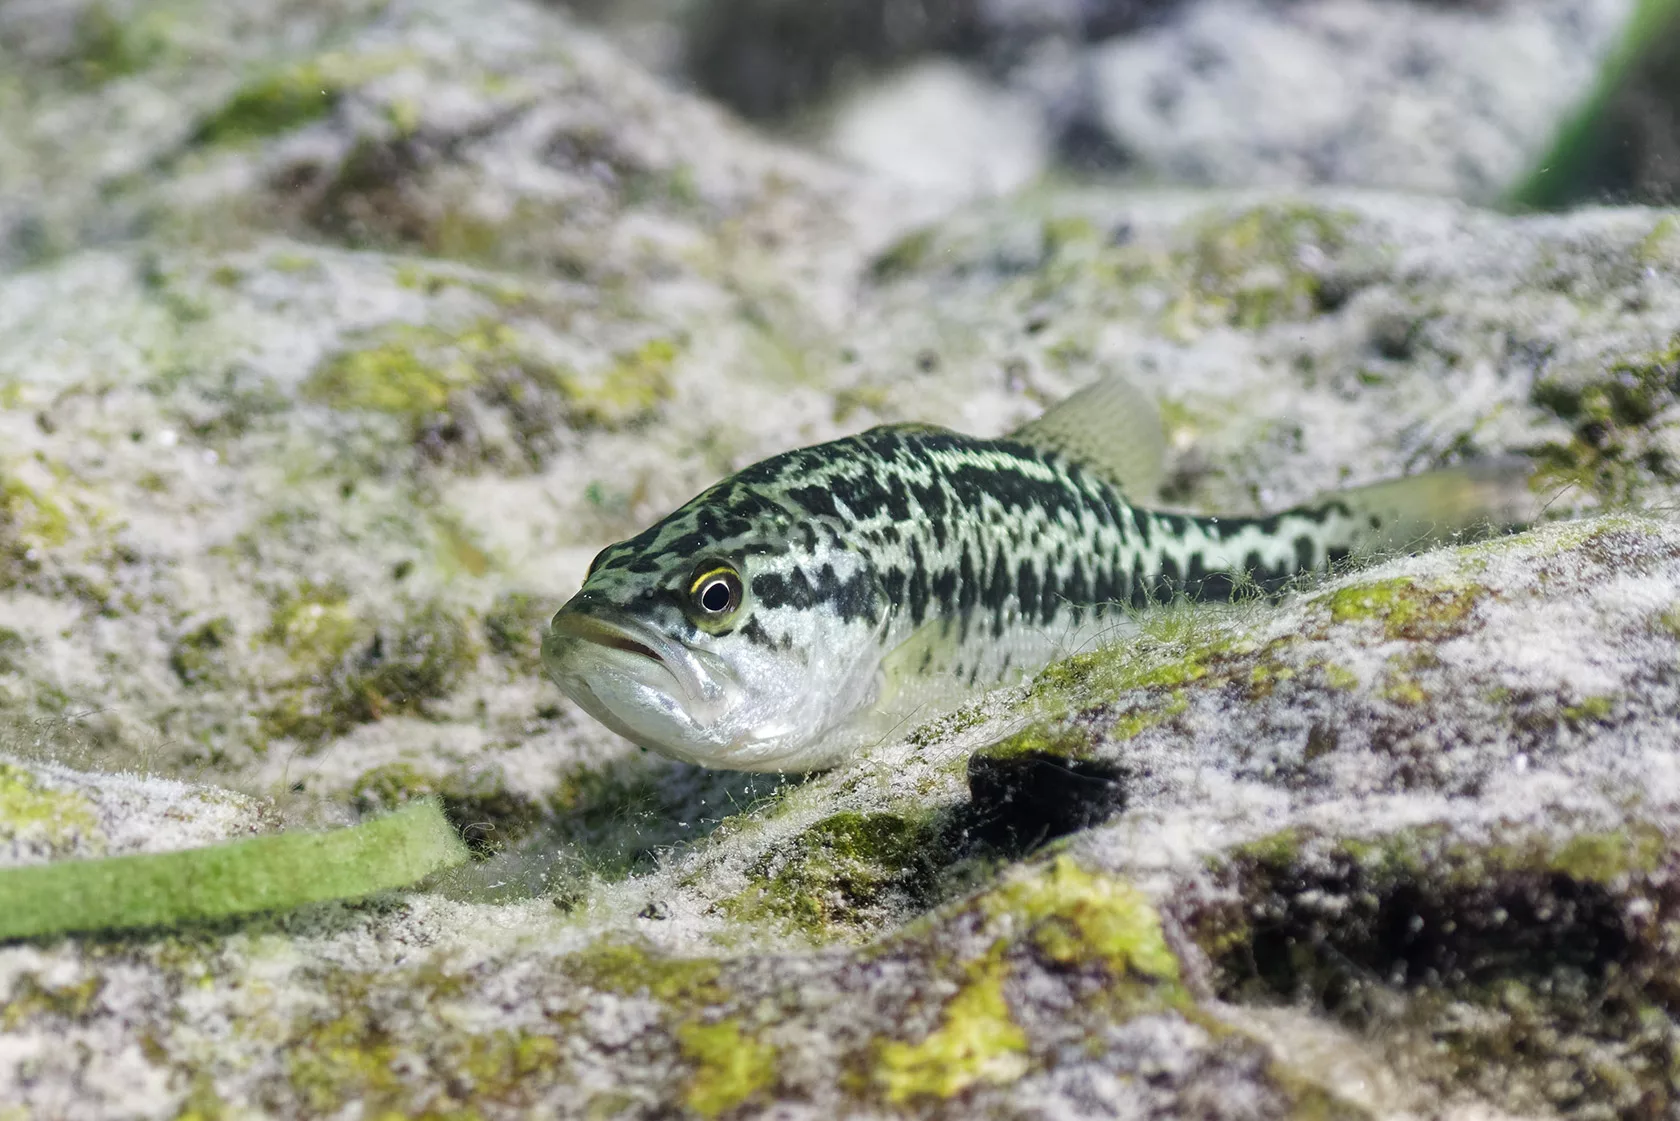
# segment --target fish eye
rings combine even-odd
[[[740,576],[733,568],[727,565],[715,563],[704,565],[691,583],[690,597],[699,610],[710,616],[722,616],[734,611],[740,605],[743,588]]]

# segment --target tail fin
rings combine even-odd
[[[1541,509],[1528,484],[1533,464],[1520,456],[1504,456],[1450,468],[1438,469],[1414,476],[1328,493],[1305,507],[1336,503],[1346,506],[1360,521],[1371,527],[1368,533],[1362,530],[1353,544],[1354,555],[1417,551],[1448,540],[1483,536],[1524,526],[1536,520]]]

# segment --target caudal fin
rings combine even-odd
[[[1537,521],[1541,508],[1529,486],[1532,463],[1520,456],[1504,456],[1327,494],[1307,507],[1334,503],[1346,506],[1363,525],[1352,548],[1356,555],[1418,551],[1436,544],[1519,528]]]

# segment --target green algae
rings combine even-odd
[[[75,1022],[87,1020],[97,1008],[99,999],[106,985],[105,977],[94,974],[80,981],[55,985],[44,981],[36,972],[24,971],[17,976],[0,1007],[0,1031],[14,1031],[32,1021],[45,1017],[60,1018]]]
[[[271,613],[269,625],[261,637],[278,645],[296,662],[313,665],[335,661],[346,653],[355,642],[362,625],[360,619],[348,602],[348,593],[341,584],[319,585],[307,582],[297,588],[288,590],[277,599]]]
[[[235,91],[227,102],[200,123],[193,140],[200,145],[219,146],[247,145],[266,137],[296,129],[325,117],[336,108],[343,93],[343,87],[317,65],[305,63],[285,68],[252,80]]]
[[[566,956],[564,963],[567,976],[590,988],[623,996],[646,998],[692,1013],[727,1002],[730,995],[721,982],[723,971],[719,961],[709,958],[685,958],[668,956],[649,944],[623,936],[603,936],[584,950]]]
[[[1609,505],[1625,505],[1637,500],[1654,481],[1673,482],[1680,467],[1652,442],[1650,430],[1655,420],[1675,403],[1680,382],[1680,338],[1678,334],[1666,345],[1649,353],[1626,357],[1609,363],[1601,377],[1581,385],[1546,379],[1536,384],[1530,396],[1535,405],[1552,413],[1572,429],[1568,441],[1549,443],[1537,451],[1538,468],[1534,484],[1538,489],[1578,485]]]
[[[709,1023],[696,1020],[679,1024],[674,1033],[682,1053],[696,1068],[684,1092],[684,1102],[702,1117],[712,1118],[746,1103],[773,1085],[776,1077],[777,1049],[742,1032],[739,1022],[731,1020]]]
[[[285,833],[166,853],[122,856],[0,869],[0,939],[84,931],[143,928],[239,916],[333,899],[354,898],[406,885],[466,858],[466,850],[436,804],[426,801],[356,827],[324,833]]]
[[[30,771],[12,764],[0,763],[0,839],[16,842],[44,844],[52,852],[68,851],[79,840],[103,844],[92,802],[79,792],[55,790],[45,785]]]
[[[1670,857],[1672,845],[1665,833],[1656,827],[1634,824],[1617,830],[1596,833],[1590,832],[1573,835],[1558,848],[1542,850],[1545,867],[1578,882],[1612,886],[1630,876],[1642,876],[1657,872]]]
[[[557,606],[551,598],[516,592],[504,592],[499,595],[484,616],[486,643],[491,653],[507,662],[519,674],[537,674],[541,668],[541,638]]]
[[[0,626],[0,674],[20,672],[24,665],[24,658],[30,645],[22,634],[8,627]]]
[[[568,1072],[562,1039],[539,1028],[468,1028],[441,1011],[468,993],[471,979],[430,964],[399,971],[395,977],[345,971],[329,972],[322,982],[332,1014],[300,1017],[286,1032],[283,1059],[286,1080],[298,1103],[312,1116],[332,1114],[352,1105],[364,1115],[380,1117],[479,1118],[486,1107],[528,1108]],[[378,1001],[393,993],[401,993],[399,1008],[418,1010],[428,1027],[419,1038],[408,1038],[392,1031]],[[435,1072],[436,1084],[411,1077],[416,1066]]]
[[[171,646],[169,658],[170,668],[184,685],[198,687],[224,683],[229,677],[229,649],[235,636],[233,623],[225,617],[216,617],[177,638]]]
[[[936,233],[930,228],[923,228],[906,235],[882,252],[871,262],[869,272],[871,279],[878,284],[887,283],[899,279],[916,271],[927,261],[936,243]]]
[[[306,589],[298,598],[287,600],[266,634],[279,640],[306,673],[265,712],[265,725],[271,734],[315,743],[363,724],[399,714],[423,714],[425,702],[447,696],[477,660],[478,650],[464,621],[450,609],[433,602],[409,605],[405,616],[392,624],[374,625],[349,614],[348,606],[314,598],[319,589]]]
[[[812,942],[821,943],[849,933],[867,932],[896,910],[918,909],[932,891],[939,846],[936,826],[930,821],[886,812],[868,813],[846,812],[830,816],[809,827],[748,869],[750,886],[719,904],[737,922],[770,922],[793,927]]]
[[[1564,722],[1577,727],[1589,724],[1606,722],[1616,707],[1616,699],[1611,696],[1594,695],[1585,698],[1575,704],[1564,706],[1560,711],[1559,715]]]
[[[406,423],[411,441],[422,446],[429,456],[504,467],[541,467],[557,447],[557,431],[564,428],[618,430],[647,422],[674,393],[672,370],[683,350],[680,341],[661,337],[620,353],[605,367],[591,371],[572,370],[545,357],[534,340],[498,321],[484,318],[452,331],[433,326],[389,326],[328,357],[305,379],[303,397],[341,412],[390,415]],[[507,437],[486,442],[474,409],[492,409],[506,418]]]
[[[1464,584],[1424,583],[1407,577],[1354,585],[1336,590],[1325,599],[1333,623],[1381,621],[1386,638],[1413,641],[1430,641],[1450,638],[1464,632],[1468,618],[1478,603],[1490,594],[1483,586]]]
[[[1277,323],[1311,318],[1321,312],[1323,279],[1303,262],[1307,248],[1331,256],[1346,247],[1348,230],[1358,216],[1307,205],[1279,203],[1204,218],[1196,227],[1191,244],[1176,264],[1188,279],[1180,297],[1166,312],[1166,320],[1183,331],[1209,321],[1256,331]]]
[[[994,940],[986,954],[958,967],[958,992],[945,1003],[938,1027],[919,1042],[888,1040],[875,1045],[870,1081],[891,1103],[950,1098],[979,1083],[1007,1084],[1030,1070],[1029,1040],[1010,1013],[1004,991],[1014,947],[1026,946],[1057,969],[1098,970],[1106,980],[1093,1001],[1105,1015],[1126,1018],[1148,1012],[1191,1007],[1180,983],[1178,961],[1167,946],[1157,914],[1140,891],[1123,879],[1086,869],[1065,852],[1048,861],[1018,868],[964,906],[982,919]]]
[[[339,409],[360,409],[406,416],[422,415],[443,411],[452,393],[476,382],[476,371],[463,363],[439,363],[422,356],[414,338],[436,339],[435,332],[403,331],[401,337],[388,339],[367,348],[351,350],[336,355],[309,377],[304,386],[304,396]]]
[[[65,65],[84,86],[95,87],[144,71],[168,53],[170,45],[162,15],[116,16],[105,3],[95,3],[84,8],[76,19],[73,44]]]
[[[1149,650],[1126,646],[1106,647],[1073,656],[1045,667],[1032,681],[1032,696],[1055,712],[1058,701],[1064,704],[1073,697],[1110,698],[1131,690],[1170,690],[1203,680],[1236,649],[1237,643],[1228,636],[1218,635],[1210,639],[1170,643],[1167,649]]]
[[[1035,755],[1045,755],[1066,759],[1081,759],[1089,757],[1098,745],[1089,731],[1065,724],[1040,721],[980,750],[979,754],[995,760],[1012,760]]]
[[[62,546],[70,537],[70,520],[60,505],[37,489],[29,486],[19,479],[0,473],[0,561],[10,550],[18,561],[25,559],[24,555],[30,548]]]
[[[920,1098],[948,1099],[978,1083],[1005,1084],[1019,1079],[1029,1069],[1028,1038],[1012,1018],[1002,989],[1007,969],[1001,958],[988,958],[979,963],[943,1010],[940,1026],[919,1042],[883,1041],[876,1053],[873,1080],[891,1103],[900,1104]]]
[[[311,60],[289,64],[257,76],[236,89],[221,106],[201,120],[192,137],[195,144],[211,147],[243,147],[282,133],[293,131],[324,118],[336,110],[346,92],[356,85],[393,69],[402,62],[398,56],[358,56],[327,54]]]

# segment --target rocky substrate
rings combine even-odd
[[[1046,185],[914,226],[929,200],[779,145],[647,77],[554,11],[524,4],[152,4],[110,24],[105,6],[14,6],[0,17],[0,451],[0,863],[170,850],[277,830],[343,824],[436,794],[477,859],[415,890],[225,924],[0,946],[0,1117],[467,1116],[1660,1116],[1673,1109],[1676,1030],[1680,533],[1665,516],[1680,470],[1680,214],[1632,207],[1514,218],[1447,200],[1329,190],[1212,193]],[[1045,671],[813,778],[708,773],[635,751],[591,722],[540,677],[538,634],[594,555],[722,475],[775,451],[889,421],[918,420],[996,434],[1106,370],[1121,370],[1160,401],[1172,455],[1161,503],[1243,513],[1482,454],[1527,453],[1554,525],[1307,582],[1279,601],[1157,611]],[[44,167],[66,168],[61,191],[24,189]]]

